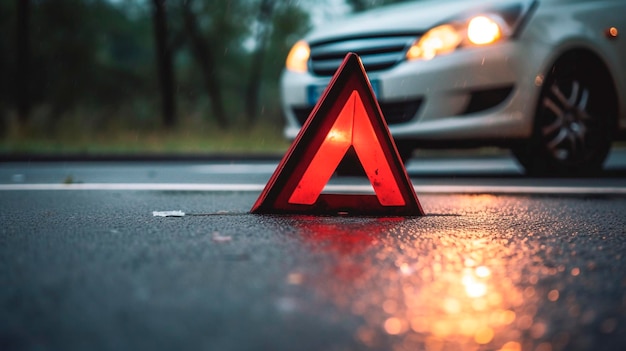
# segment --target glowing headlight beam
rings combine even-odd
[[[494,43],[510,34],[508,28],[502,19],[496,15],[481,15],[473,17],[464,23],[454,23],[441,25],[433,28],[428,31],[407,50],[406,57],[409,61],[414,59],[429,60],[437,56],[455,51],[458,47],[477,45],[475,46],[488,45]]]
[[[500,25],[492,18],[485,16],[476,16],[469,21],[467,29],[467,38],[472,44],[479,45],[485,45],[493,43],[500,39],[502,36],[502,31]]]
[[[286,68],[291,71],[303,73],[307,71],[307,63],[310,56],[310,49],[309,44],[302,40],[296,43],[291,49],[287,57],[286,62]]]
[[[407,52],[407,59],[421,59],[428,60],[433,58],[438,55],[447,53],[455,50],[461,42],[462,38],[459,33],[459,32],[454,26],[446,24],[434,28],[430,30],[419,39]]]

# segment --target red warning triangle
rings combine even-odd
[[[424,214],[388,129],[360,59],[355,53],[348,53],[298,135],[252,208],[251,213],[296,214],[320,214],[331,215],[340,213],[381,216],[389,215],[416,216]],[[352,146],[376,194],[327,194],[322,192],[327,183],[346,154]]]

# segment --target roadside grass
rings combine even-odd
[[[222,130],[207,124],[187,124],[170,131],[158,128],[138,129],[116,129],[106,128],[84,132],[71,128],[51,133],[34,132],[30,131],[10,133],[0,140],[0,154],[9,155],[27,154],[46,155],[149,155],[192,154],[196,155],[213,154],[283,154],[290,144],[282,135],[282,126],[261,125],[247,129],[234,127],[228,130]]]
[[[85,122],[84,118],[70,118],[51,126],[45,123],[32,123],[26,128],[18,128],[14,118],[10,120],[4,133],[0,129],[0,156],[29,155],[52,156],[139,156],[162,155],[175,157],[177,155],[224,155],[283,155],[291,143],[282,134],[283,125],[279,122],[270,123],[266,121],[253,127],[246,127],[236,124],[227,130],[220,129],[212,123],[193,116],[184,116],[176,128],[169,130],[150,124],[137,124],[115,121],[102,124]],[[415,151],[414,156],[435,158],[464,155],[483,156],[508,155],[508,150],[488,147],[468,150],[446,149],[437,150],[419,149]],[[613,148],[626,149],[626,141],[614,142]]]

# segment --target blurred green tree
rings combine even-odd
[[[310,19],[310,15],[304,5],[314,6],[313,2],[297,5],[290,2],[279,2],[274,9],[272,20],[272,29],[265,50],[267,53],[264,59],[264,64],[262,69],[261,80],[262,88],[259,93],[262,102],[261,111],[268,111],[263,115],[271,119],[270,121],[273,125],[282,123],[282,111],[280,110],[279,91],[279,84],[280,76],[284,67],[286,57],[293,44],[303,36],[311,28]],[[276,106],[269,106],[273,102]]]
[[[40,0],[32,5],[31,40],[32,59],[30,69],[31,100],[35,103],[42,105],[48,112],[49,123],[55,123],[66,113],[79,106],[87,107],[93,111],[102,109],[116,113],[120,105],[130,97],[136,98],[140,96],[150,94],[151,87],[155,86],[151,73],[154,62],[154,56],[150,41],[152,37],[150,17],[143,15],[134,15],[114,6],[108,1],[88,0]]]
[[[272,18],[276,3],[272,0],[260,0],[257,13],[256,19],[253,23],[252,39],[254,43],[254,48],[250,57],[249,73],[245,98],[246,114],[249,126],[256,123],[259,94],[261,86],[261,77],[264,57],[266,56],[267,48],[272,28]]]
[[[21,124],[25,124],[29,117],[31,107],[30,94],[30,63],[31,59],[30,46],[30,36],[31,0],[16,0],[16,10],[17,14],[16,19],[16,72],[15,81],[16,101],[18,118]]]
[[[198,1],[191,0],[17,0],[0,2],[0,104],[0,128],[4,131],[9,120],[24,124],[35,123],[39,129],[47,133],[59,126],[66,127],[69,116],[86,129],[100,130],[102,126],[142,128],[160,126],[170,128],[176,125],[178,113],[188,116],[199,112],[222,129],[236,125],[282,121],[278,93],[278,82],[289,47],[310,27],[307,6],[312,6],[312,1],[280,2],[261,0]]]
[[[0,3],[0,137],[6,135],[9,124],[7,111],[10,103],[10,84],[13,80],[10,71],[10,67],[12,64],[12,52],[10,36],[14,33],[13,26],[14,28],[13,19],[15,17],[10,15],[14,13],[13,7],[15,2],[4,1]]]
[[[240,8],[240,1],[197,2],[190,0],[182,0],[182,12],[184,20],[184,26],[188,40],[189,47],[196,64],[200,70],[203,81],[211,102],[213,114],[220,127],[225,129],[230,126],[231,120],[227,118],[223,103],[223,96],[222,92],[224,88],[223,71],[228,70],[229,62],[223,58],[236,54],[240,49],[237,44],[241,42],[246,33],[247,25],[245,21],[237,21],[236,13],[245,13],[245,9]]]
[[[244,124],[250,126],[258,122],[258,115],[265,110],[266,103],[259,109],[259,100],[269,87],[273,94],[272,102],[277,108],[279,104],[277,90],[279,74],[284,64],[284,59],[295,37],[303,34],[309,27],[309,17],[300,4],[291,2],[277,2],[266,0],[232,0],[221,2],[204,2],[198,3],[191,0],[182,0],[182,10],[188,47],[203,79],[203,83],[210,100],[213,114],[221,128],[227,128],[234,123]],[[246,116],[241,121],[235,117],[242,114]],[[286,20],[286,16],[292,16],[292,21]]]
[[[259,114],[265,110],[266,104],[261,105],[259,110],[259,100],[267,98],[264,90],[268,90],[272,94],[278,95],[278,83],[287,53],[294,41],[309,29],[309,16],[302,7],[291,2],[276,2],[269,0],[260,0],[251,37],[253,46],[250,57],[249,72],[246,93],[246,115],[251,126],[257,122]]]
[[[411,0],[345,0],[347,4],[351,6],[353,12],[359,12],[385,5],[395,3],[410,1]]]
[[[172,58],[173,54],[169,37],[166,4],[166,0],[152,0],[153,12],[154,32],[159,79],[163,121],[164,126],[170,128],[175,126],[176,122],[176,107],[174,89],[174,75]]]

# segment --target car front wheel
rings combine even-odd
[[[612,80],[601,64],[589,54],[572,53],[563,57],[556,62],[544,80],[536,111],[533,134],[530,140],[512,151],[530,175],[578,175],[594,173],[600,170],[610,148],[613,123],[616,114]]]

